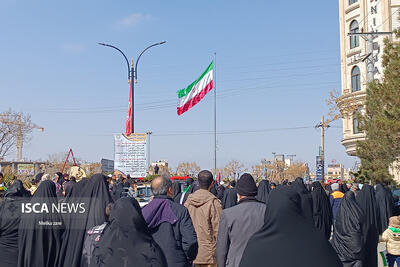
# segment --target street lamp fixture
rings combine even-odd
[[[157,43],[151,45],[147,47],[140,53],[138,57],[135,66],[132,58],[132,62],[130,65],[128,59],[121,49],[115,46],[109,44],[103,43],[98,43],[98,44],[103,46],[112,48],[116,50],[122,54],[126,62],[128,69],[128,80],[131,86],[131,112],[132,116],[131,125],[131,133],[134,133],[134,79],[137,83],[137,68],[139,60],[143,53],[152,47],[159,45],[165,44],[167,42],[165,41]]]

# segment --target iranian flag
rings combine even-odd
[[[211,63],[207,68],[201,75],[201,76],[186,88],[182,89],[177,92],[179,100],[179,103],[177,109],[177,114],[180,115],[187,111],[193,107],[202,100],[207,93],[212,90],[214,86],[213,79],[213,72],[214,62]]]

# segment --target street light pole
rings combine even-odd
[[[126,56],[122,51],[122,50],[115,46],[103,43],[97,43],[100,45],[108,47],[115,49],[120,52],[123,56],[127,64],[128,70],[128,80],[130,84],[131,90],[130,92],[131,96],[131,112],[132,118],[131,123],[131,133],[134,133],[134,79],[137,83],[137,68],[138,62],[143,53],[149,49],[149,48],[166,43],[166,41],[156,43],[149,46],[144,49],[139,55],[135,65],[133,59],[130,65],[128,59]]]

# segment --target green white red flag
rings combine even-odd
[[[213,75],[214,62],[211,62],[207,69],[201,74],[202,75],[187,87],[178,91],[177,93],[178,95],[179,101],[177,109],[177,114],[180,115],[187,111],[193,107],[202,100],[207,93],[212,90],[214,86]]]

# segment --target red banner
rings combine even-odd
[[[130,135],[133,131],[132,130],[133,112],[132,107],[132,90],[133,82],[131,79],[130,85],[129,102],[129,104],[127,113],[126,124],[126,129],[125,134],[126,136]]]

